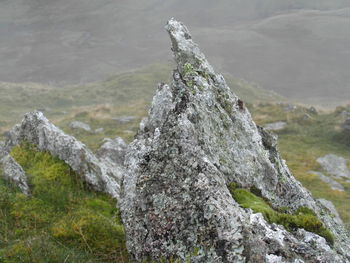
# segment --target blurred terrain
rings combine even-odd
[[[225,72],[237,78],[255,82],[288,98],[310,103],[331,106],[350,101],[350,76],[347,71],[350,65],[350,53],[348,49],[350,42],[350,0],[312,0],[308,1],[294,0],[283,1],[275,0],[222,0],[218,1],[200,0],[187,1],[183,0],[104,0],[96,1],[88,0],[62,1],[44,0],[0,0],[0,81],[17,83],[32,82],[59,87],[69,84],[82,84],[103,79],[118,72],[132,70],[155,63],[168,64],[171,59],[169,49],[168,38],[162,29],[169,17],[174,17],[185,22],[218,72]]]

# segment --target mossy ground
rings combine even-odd
[[[11,154],[25,170],[28,177],[31,189],[31,196],[27,197],[22,194],[13,186],[0,179],[0,262],[10,263],[16,262],[129,262],[125,244],[124,231],[115,201],[103,194],[95,192],[87,188],[79,177],[63,162],[47,153],[37,151],[35,147],[24,144],[13,149]]]
[[[302,228],[307,231],[315,233],[325,238],[329,244],[333,245],[334,239],[331,233],[324,227],[322,222],[317,218],[313,211],[305,207],[301,207],[293,213],[285,213],[288,211],[277,211],[272,208],[266,201],[245,189],[235,189],[235,187],[229,184],[229,189],[234,199],[244,208],[248,208],[252,209],[256,213],[262,213],[265,219],[270,223],[275,223],[284,226],[286,230],[291,231],[297,230],[298,228]]]

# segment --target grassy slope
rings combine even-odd
[[[12,156],[20,163],[27,173],[32,193],[31,197],[26,197],[0,178],[0,262],[12,263],[19,262],[45,262],[49,263],[74,262],[127,262],[127,254],[125,246],[124,231],[119,217],[119,213],[114,200],[103,194],[93,192],[84,185],[77,175],[73,173],[65,163],[45,153],[39,152],[32,145],[23,145],[12,150]]]

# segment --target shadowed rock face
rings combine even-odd
[[[130,146],[125,161],[127,172],[123,180],[121,207],[123,220],[126,231],[128,248],[134,260],[140,262],[144,259],[168,258],[172,256],[184,259],[188,258],[194,262],[347,262],[346,253],[349,249],[348,244],[349,236],[343,225],[334,221],[327,211],[319,206],[306,189],[293,177],[276,149],[276,138],[262,128],[256,126],[243,102],[232,93],[221,74],[216,74],[197,45],[193,41],[189,32],[183,24],[171,19],[166,27],[172,42],[172,48],[177,66],[173,73],[173,81],[172,85],[160,84],[152,103],[148,118],[142,121],[137,138]],[[261,191],[262,196],[275,207],[285,206],[293,210],[301,206],[306,206],[314,210],[327,226],[335,235],[336,241],[334,250],[329,247],[321,237],[301,230],[293,234],[287,232],[280,226],[268,224],[262,217],[240,207],[231,196],[226,186],[229,182],[235,182],[239,187],[248,188],[253,186]]]
[[[0,167],[2,170],[2,176],[7,180],[12,182],[19,187],[23,194],[28,195],[30,191],[29,192],[29,187],[27,182],[27,178],[24,171],[20,165],[8,154],[6,153],[0,153]],[[1,148],[0,151],[1,152]]]
[[[114,198],[119,199],[120,183],[123,172],[122,166],[112,162],[97,158],[85,145],[71,136],[66,134],[61,130],[47,120],[43,113],[35,111],[25,115],[23,121],[14,127],[8,134],[8,138],[3,148],[3,153],[6,154],[10,152],[11,148],[19,144],[24,141],[28,142],[37,146],[39,150],[46,151],[64,161],[91,186],[98,191],[106,192]],[[12,164],[16,164],[20,167],[12,158],[10,160]],[[22,188],[22,181],[17,184]],[[14,165],[7,167],[14,167]],[[18,171],[22,169],[15,169]]]

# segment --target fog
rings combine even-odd
[[[289,98],[313,101],[331,99],[342,101],[350,99],[350,50],[350,0],[323,1],[239,0],[73,0],[0,0],[0,82],[27,82],[52,83],[56,85],[83,83],[101,80],[120,71],[130,70],[156,63],[170,63],[171,59],[170,45],[164,26],[167,20],[172,17],[182,21],[189,27],[195,40],[201,47],[216,70],[257,83],[264,88],[273,90]]]

